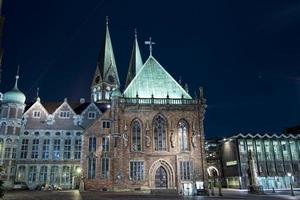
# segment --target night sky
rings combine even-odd
[[[3,41],[4,54],[2,81],[0,89],[3,93],[12,88],[17,65],[21,65],[19,87],[26,95],[29,102],[35,97],[36,87],[40,87],[40,96],[43,101],[59,101],[65,98],[78,101],[81,96],[89,100],[91,83],[104,33],[106,14],[110,19],[109,26],[117,65],[121,82],[124,86],[133,42],[134,28],[137,28],[140,47],[144,62],[149,54],[148,48],[143,43],[150,35],[156,43],[153,48],[153,55],[177,81],[182,76],[182,83],[188,83],[192,97],[199,86],[203,86],[208,105],[205,121],[206,138],[217,136],[221,137],[238,133],[250,133],[282,132],[283,128],[300,124],[300,1],[294,1],[218,1],[201,1],[197,0],[175,1],[154,0],[150,1],[132,0],[41,0],[4,0],[3,11],[5,18]]]

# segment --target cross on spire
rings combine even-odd
[[[15,79],[15,84],[14,88],[17,89],[18,89],[18,85],[17,87],[18,83],[19,75],[19,67],[20,67],[18,64],[17,71],[15,78],[16,80]]]
[[[145,44],[150,46],[149,47],[150,56],[152,56],[152,45],[156,43],[154,42],[153,42],[151,37],[149,37],[149,41],[145,41]]]
[[[106,17],[106,25],[108,25],[109,21],[109,17],[107,15]]]

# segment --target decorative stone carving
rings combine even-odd
[[[170,136],[171,147],[174,148],[176,145],[176,136],[172,130]]]
[[[196,139],[197,135],[193,134],[191,140],[192,145],[194,148],[197,147],[197,139],[196,141],[197,137]]]
[[[128,145],[128,136],[127,132],[124,132],[122,136],[124,145],[126,148]]]
[[[147,119],[146,126],[146,130],[145,139],[145,143],[146,147],[150,147],[151,145],[151,139],[149,135],[150,129],[149,125],[149,121]]]

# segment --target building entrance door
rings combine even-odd
[[[167,174],[165,169],[161,166],[157,169],[155,176],[155,187],[158,188],[162,188],[160,189],[167,188]]]

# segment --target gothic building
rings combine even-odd
[[[85,189],[108,190],[136,190],[163,189],[171,189],[192,194],[192,189],[196,182],[202,184],[205,179],[205,173],[203,123],[205,108],[205,100],[201,89],[200,99],[193,99],[181,85],[177,83],[152,55],[152,43],[150,39],[150,55],[143,65],[136,35],[134,41],[124,93],[121,92],[117,69],[109,32],[108,25],[106,25],[105,41],[98,60],[92,86],[92,100],[98,103],[107,102],[107,109],[91,126],[84,130],[82,164],[85,185]]]
[[[203,188],[206,180],[206,168],[204,152],[204,135],[203,124],[206,102],[201,87],[198,98],[193,98],[163,67],[152,55],[152,41],[147,42],[150,46],[150,55],[143,64],[136,34],[134,40],[124,91],[120,90],[120,83],[108,26],[106,22],[104,41],[96,66],[94,77],[91,86],[91,103],[87,103],[82,98],[80,102],[70,102],[66,99],[62,102],[43,102],[38,96],[34,102],[25,104],[25,96],[18,88],[18,74],[15,86],[11,91],[5,93],[1,106],[0,131],[0,158],[6,172],[2,178],[6,181],[6,186],[11,186],[14,181],[26,182],[29,187],[33,188],[41,184],[59,185],[64,188],[74,188],[81,182],[87,190],[92,189],[105,191],[144,190],[166,189],[185,194],[192,194],[195,188]]]

